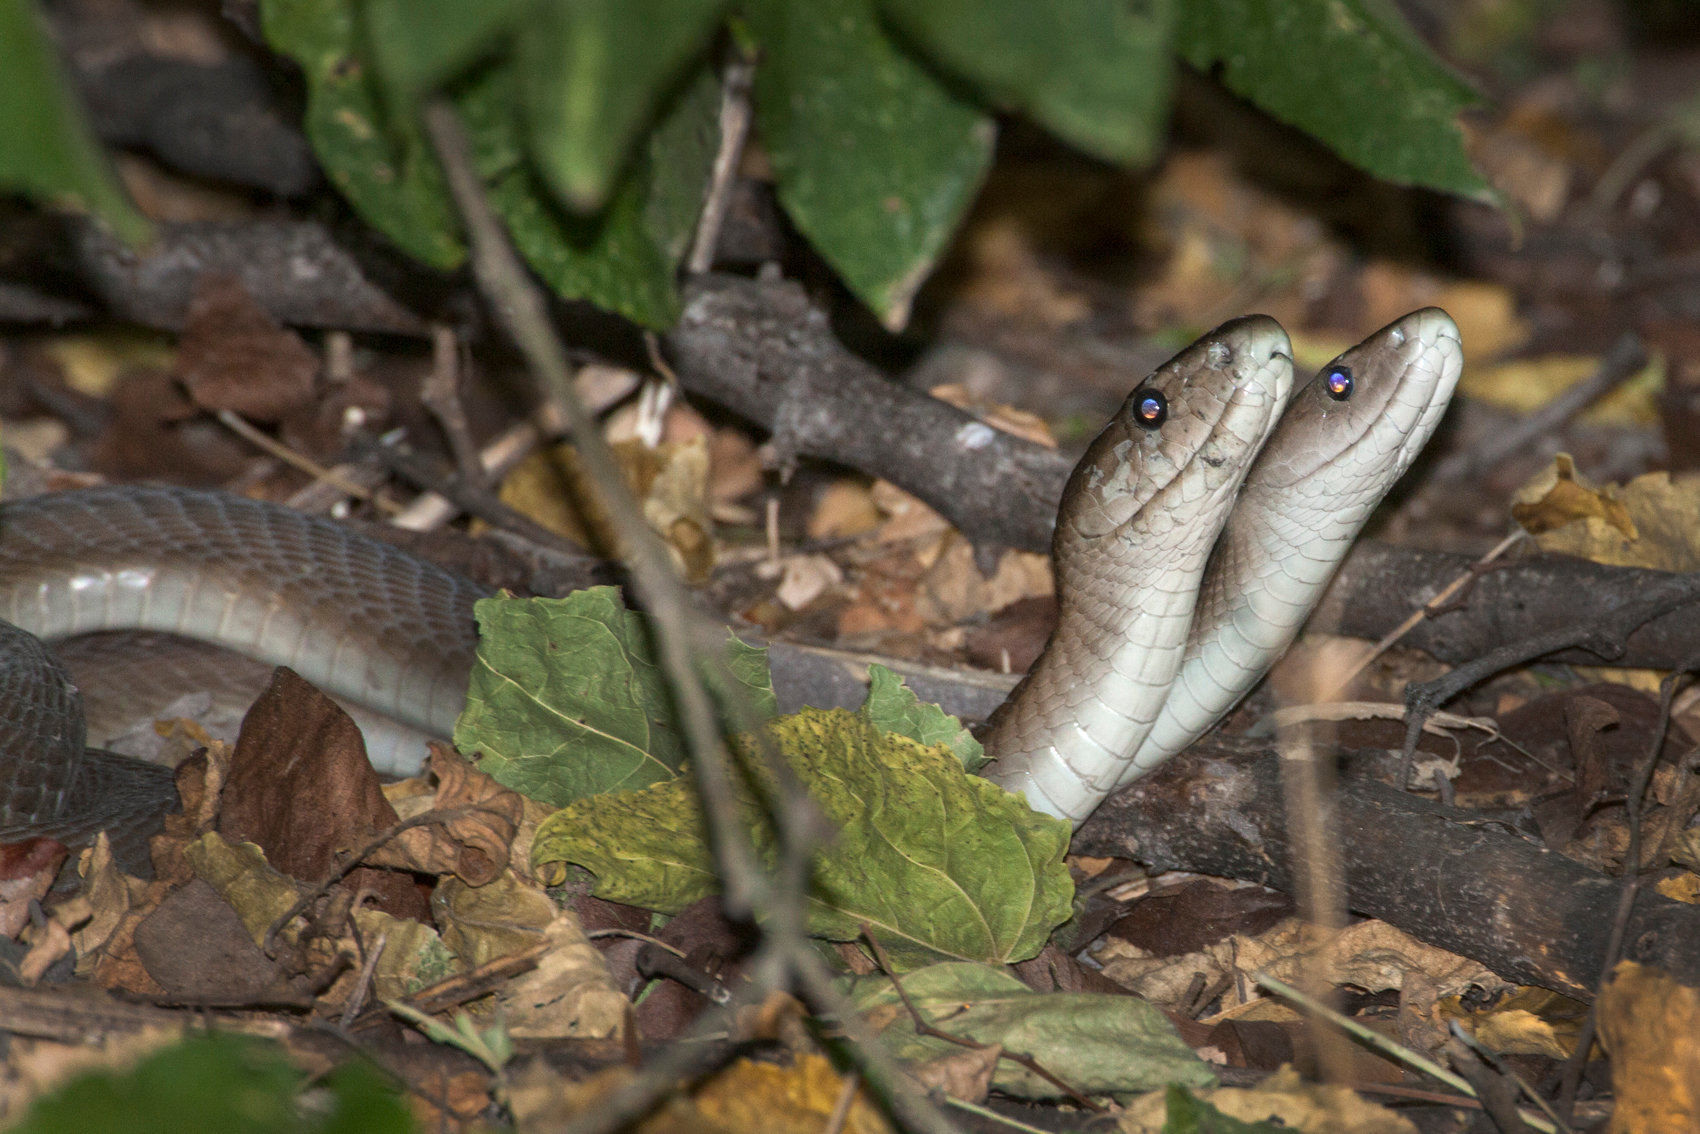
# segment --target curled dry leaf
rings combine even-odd
[[[367,859],[373,864],[438,875],[454,874],[473,887],[483,885],[497,877],[509,864],[513,842],[525,810],[523,797],[475,768],[446,744],[432,743],[429,765],[439,784],[430,809],[443,815],[445,820],[405,830]]]
[[[516,1039],[613,1038],[621,1037],[629,1011],[629,1001],[616,987],[603,956],[589,941],[572,912],[560,911],[542,933],[549,947],[535,968],[514,978],[498,994],[510,1036]]]

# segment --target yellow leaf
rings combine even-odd
[[[781,1134],[816,1134],[825,1128],[846,1089],[846,1082],[823,1056],[805,1053],[798,1056],[790,1067],[741,1059],[713,1078],[696,1096],[697,1108],[706,1118],[731,1129]],[[883,1134],[891,1129],[864,1089],[858,1086],[846,1119],[839,1128],[854,1134]]]

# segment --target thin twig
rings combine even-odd
[[[435,418],[448,439],[459,477],[466,483],[482,488],[489,484],[477,443],[472,435],[460,393],[460,362],[461,344],[453,328],[439,323],[432,327],[433,365],[421,385],[420,400]]]
[[[581,556],[590,554],[586,549],[567,537],[511,507],[482,485],[468,482],[458,473],[443,474],[435,463],[410,450],[369,440],[364,443],[367,451],[395,475],[418,488],[448,500],[460,511],[499,528],[504,528],[530,541],[563,554]]]
[[[734,54],[724,68],[720,114],[720,145],[715,157],[692,245],[686,260],[686,270],[693,275],[700,275],[712,267],[720,233],[747,138],[751,117],[750,96],[754,73],[754,61],[746,58],[734,44],[729,50]]]
[[[517,260],[470,164],[468,139],[451,105],[440,101],[425,108],[425,126],[469,233],[474,273],[492,308],[524,355],[532,373],[567,422],[582,465],[599,492],[631,572],[633,585],[660,632],[654,638],[658,660],[671,688],[724,885],[723,907],[734,920],[760,913],[764,944],[750,964],[748,990],[779,987],[789,979],[819,1002],[839,1003],[808,947],[803,890],[814,849],[827,830],[825,821],[785,763],[768,751],[757,714],[726,669],[720,648],[725,629],[701,614],[673,572],[670,559],[626,491],[597,425],[575,396],[564,349],[553,331],[542,294]],[[775,870],[758,859],[744,829],[744,819],[721,748],[717,717],[697,667],[699,660],[711,669],[734,725],[752,732],[779,792],[770,807],[778,844]],[[576,1131],[610,1131],[651,1110],[696,1060],[685,1044],[674,1044],[629,1084],[603,1100],[595,1112],[572,1124]],[[919,1129],[943,1134],[952,1127],[906,1083],[868,1030],[860,1027],[868,1048],[855,1054],[870,1082],[884,1091],[898,1117]],[[735,995],[728,1008],[750,999]],[[704,1019],[732,1021],[715,1013]]]
[[[346,494],[371,503],[381,510],[391,513],[400,512],[401,506],[364,486],[340,476],[334,469],[323,465],[270,437],[230,410],[218,410],[215,416],[222,424],[257,448],[311,476],[317,481],[330,484]]]
[[[573,388],[566,352],[555,336],[543,298],[516,257],[472,167],[467,136],[452,106],[438,101],[424,110],[425,125],[469,234],[475,277],[548,397],[562,412],[588,478],[595,486],[631,571],[633,584],[653,618],[671,632],[656,635],[657,658],[669,682],[717,851],[727,867],[725,878],[727,912],[734,918],[749,916],[762,872],[737,827],[737,811],[725,762],[721,759],[719,730],[715,711],[696,667],[695,607],[677,580],[664,549],[640,519],[642,511],[628,493],[594,419],[585,412]]]

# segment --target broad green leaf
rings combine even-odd
[[[562,805],[599,792],[626,791],[672,778],[684,761],[685,749],[674,727],[671,693],[652,653],[648,620],[622,606],[617,587],[597,587],[576,592],[563,599],[490,598],[475,605],[481,636],[465,709],[457,722],[454,740],[461,751],[483,753],[479,767],[507,786],[546,803]],[[764,716],[775,712],[774,692],[767,676],[766,652],[728,637],[726,663],[743,696]]]
[[[832,940],[853,940],[867,922],[897,965],[906,969],[945,958],[1009,963],[1037,954],[1053,928],[1069,917],[1072,886],[1061,860],[1070,836],[1069,824],[1032,812],[1019,798],[965,772],[958,757],[944,748],[885,733],[847,711],[809,709],[768,723],[768,738],[837,829],[836,838],[816,856],[810,883],[809,931]],[[682,778],[635,792],[582,799],[545,820],[533,844],[534,863],[571,861],[595,873],[597,895],[671,913],[718,888],[694,789]],[[773,866],[774,835],[756,800],[773,796],[747,741],[739,746],[740,802],[758,854]]]
[[[906,686],[898,675],[884,666],[874,664],[869,667],[870,682],[868,695],[858,714],[882,731],[908,737],[924,745],[943,745],[961,760],[967,772],[976,772],[987,762],[983,747],[960,721],[935,704],[923,702]]]
[[[526,27],[526,18],[536,6],[536,0],[407,0],[361,0],[366,30],[365,42],[393,109],[408,111],[421,96],[457,76],[482,57],[503,46],[512,32]]]
[[[353,0],[261,0],[264,32],[272,48],[298,62],[305,75],[309,92],[305,128],[316,155],[332,181],[363,219],[416,259],[441,270],[457,267],[465,258],[458,219],[435,157],[415,120],[407,116],[387,117],[383,112],[374,75],[360,54],[361,38]]]
[[[266,1134],[404,1134],[415,1128],[406,1106],[371,1070],[353,1062],[311,1083],[320,1096],[312,1107],[303,1107],[297,1095],[309,1085],[307,1076],[293,1068],[278,1045],[242,1036],[215,1032],[191,1037],[122,1072],[103,1070],[83,1074],[35,1103],[12,1130],[26,1134],[88,1134],[93,1131],[125,1131],[129,1134],[220,1134],[227,1131]]]
[[[531,151],[544,177],[567,207],[578,213],[596,213],[610,199],[639,134],[692,59],[702,55],[714,31],[725,0],[578,0],[539,7],[535,24],[517,41]]]
[[[1272,114],[1316,136],[1350,162],[1387,181],[1482,197],[1488,190],[1465,154],[1458,112],[1478,100],[1471,88],[1442,64],[1415,38],[1396,11],[1376,0],[1196,0],[1181,5],[1176,32],[1177,48],[1186,59],[1204,71],[1218,65],[1225,84]]]
[[[1174,1082],[1204,1088],[1217,1082],[1212,1071],[1177,1034],[1168,1019],[1152,1004],[1136,997],[1093,993],[1037,992],[1008,972],[982,964],[951,962],[927,966],[902,977],[902,988],[925,1021],[955,1035],[1030,1055],[1048,1070],[1085,1094],[1143,1092]],[[880,1042],[901,1060],[919,1062],[961,1050],[943,1039],[918,1034],[890,979],[882,974],[850,979],[848,999],[858,1012],[886,1022],[880,1033]],[[991,1083],[995,1089],[1024,1098],[1052,1098],[1062,1094],[1055,1085],[1010,1062],[1000,1060]]]
[[[882,13],[939,67],[968,81],[992,103],[1025,114],[1071,144],[1107,160],[1128,163],[1149,161],[1164,134],[1173,68],[1170,39],[1174,0],[1055,0],[1041,5],[1028,0],[879,0]]]
[[[762,54],[754,89],[760,133],[772,165],[780,201],[795,224],[863,302],[894,330],[906,324],[913,296],[933,267],[979,187],[991,158],[994,129],[991,119],[891,42],[880,26],[871,0],[749,0],[744,10]]]
[[[521,253],[535,272],[562,297],[584,299],[648,327],[668,327],[677,317],[679,300],[673,280],[677,263],[687,243],[712,162],[718,130],[718,87],[706,63],[668,105],[640,160],[629,168],[606,211],[594,217],[574,216],[562,208],[542,180],[525,149],[525,134],[515,99],[516,86],[511,66],[492,66],[463,88],[456,100],[472,138],[475,162],[488,187],[490,200]]]
[[[0,0],[0,71],[6,88],[0,99],[0,191],[15,191],[35,199],[97,213],[125,241],[137,244],[149,238],[151,226],[129,201],[86,123],[64,77],[56,55],[31,0]]]
[[[685,751],[672,722],[672,704],[665,680],[655,663],[643,618],[623,607],[616,588],[600,587],[578,591],[564,599],[487,598],[475,604],[480,640],[464,711],[457,722],[454,740],[461,752],[482,754],[479,767],[507,786],[548,804],[563,805],[597,792],[630,790],[673,777],[683,762]]]

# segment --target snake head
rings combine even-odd
[[[1197,523],[1195,512],[1231,497],[1279,417],[1292,391],[1292,353],[1287,334],[1274,319],[1258,315],[1231,320],[1200,338],[1141,381],[1077,465],[1065,491],[1057,532],[1059,563],[1065,541],[1093,540],[1125,529],[1155,501],[1157,508],[1147,519],[1157,526]]]
[[[1296,394],[1261,459],[1253,482],[1256,491],[1279,491],[1327,476],[1333,485],[1329,492],[1332,499],[1351,496],[1353,483],[1376,487],[1375,501],[1406,470],[1435,429],[1453,393],[1462,371],[1461,337],[1455,323],[1445,311],[1431,306],[1405,315],[1335,358]]]

